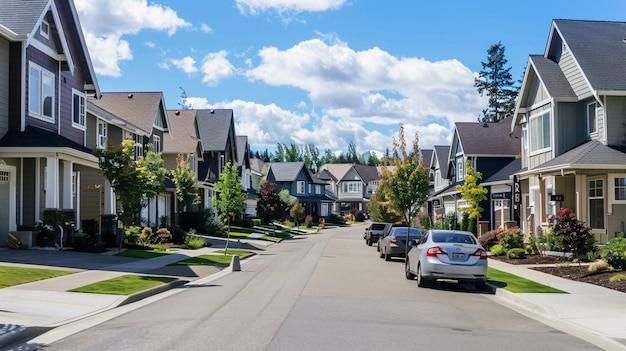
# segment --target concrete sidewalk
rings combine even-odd
[[[168,264],[182,259],[212,252],[222,247],[216,245],[198,250],[181,250],[174,254],[150,259],[136,259],[65,251],[43,252],[36,250],[18,250],[0,249],[0,265],[13,265],[71,270],[77,273],[56,278],[0,289],[0,349],[22,340],[35,336],[55,327],[109,310],[129,302],[133,302],[181,284],[208,276],[216,272],[214,267],[184,267],[175,271]],[[608,350],[626,350],[626,294],[597,286],[568,280],[530,269],[524,266],[517,266],[490,259],[489,266],[568,292],[568,294],[518,294],[494,288],[494,295],[485,295],[496,303],[504,304],[521,313],[565,332],[572,334]],[[176,276],[180,278],[175,283],[129,296],[124,296],[72,293],[67,290],[130,273]],[[236,250],[237,244],[229,246]]]

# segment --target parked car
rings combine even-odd
[[[399,227],[407,227],[409,226],[405,223],[387,223],[385,226],[385,227],[381,236],[378,241],[377,242],[377,251],[380,252],[381,245],[380,247],[381,240],[380,239],[381,239],[388,235],[392,228]]]
[[[422,235],[421,231],[417,228],[395,227],[390,230],[389,234],[381,239],[380,248],[380,257],[388,261],[395,256],[406,257],[407,241],[418,240]]]
[[[382,234],[386,224],[387,223],[373,222],[365,229],[364,237],[365,241],[368,246],[372,246],[373,243],[377,243]]]
[[[405,262],[405,271],[407,280],[417,278],[417,286],[424,287],[438,279],[452,279],[461,282],[473,282],[477,290],[484,290],[486,283],[488,262],[486,250],[478,242],[475,236],[470,232],[447,230],[430,230],[418,240],[411,243],[412,247],[408,253]]]

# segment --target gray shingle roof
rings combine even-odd
[[[556,29],[561,35],[569,49],[572,53],[594,90],[626,90],[626,44],[623,40],[626,34],[626,22],[594,21],[555,19],[554,24]]]
[[[296,180],[299,174],[303,167],[305,167],[304,162],[270,162],[269,165],[271,171],[274,175],[276,181],[281,182],[291,182]]]
[[[459,122],[455,123],[457,133],[463,149],[465,156],[488,155],[514,156],[520,153],[521,148],[521,144],[519,139],[511,137],[510,132],[511,121],[512,117],[508,117],[499,122],[493,123]]]
[[[449,163],[448,164],[448,159],[450,148],[450,146],[442,145],[435,145],[433,155],[433,162],[437,159],[439,163],[441,175],[445,178],[447,176]]]
[[[226,150],[227,145],[231,132],[234,132],[234,124],[233,109],[205,109],[203,110],[197,110],[197,114],[196,116],[200,133],[200,137],[202,141],[203,148],[205,152],[212,151],[222,151]]]
[[[163,152],[168,154],[183,153],[195,153],[198,146],[199,140],[192,135],[195,128],[196,110],[171,110],[167,111],[170,124],[169,133],[170,137],[165,140],[163,144]]]
[[[17,36],[24,37],[33,32],[34,28],[43,12],[44,8],[48,4],[48,0],[0,0],[0,24],[16,34]]]
[[[569,98],[577,98],[576,94],[564,74],[559,65],[553,61],[548,59],[541,55],[530,55],[529,60],[530,64],[534,67],[535,72],[547,90],[550,96],[558,98],[568,97]]]
[[[123,119],[137,126],[148,135],[152,134],[154,124],[159,108],[162,108],[163,96],[162,92],[107,92],[101,94],[100,100],[90,96],[87,98],[95,105],[118,116]]]
[[[434,155],[434,150],[432,149],[420,149],[421,153],[422,153],[423,163],[426,168],[429,168],[432,161],[433,153]]]
[[[566,169],[622,169],[626,170],[626,155],[625,150],[614,147],[607,146],[596,140],[592,140],[572,149],[557,157],[544,163],[528,172],[536,173]]]
[[[379,176],[378,171],[376,166],[371,166],[356,164],[352,165],[363,181],[367,183],[367,182],[374,181],[379,179]]]
[[[248,137],[246,136],[236,136],[237,146],[237,160],[236,165],[238,166],[242,166],[246,160],[246,154],[248,150]],[[249,162],[248,164],[245,166],[249,166]]]

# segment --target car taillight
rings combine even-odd
[[[396,239],[392,239],[390,242],[393,244],[396,244],[397,243]]]
[[[435,247],[431,247],[426,251],[427,256],[436,257],[437,255],[446,254],[446,252],[439,247],[437,246],[433,246]]]
[[[487,260],[487,256],[486,251],[482,249],[479,249],[475,251],[471,256],[480,256],[480,260]]]

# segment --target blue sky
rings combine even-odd
[[[274,150],[277,143],[302,145],[314,143],[320,150],[346,150],[350,142],[355,142],[359,152],[388,149],[402,122],[409,143],[417,131],[421,148],[449,144],[455,122],[474,122],[487,105],[486,97],[480,97],[472,84],[491,45],[502,42],[514,79],[521,79],[529,54],[543,54],[553,18],[617,21],[626,21],[626,0],[576,0],[473,1],[375,0],[169,0],[75,0],[101,90],[106,92],[163,91],[167,109],[180,109],[182,87],[192,108],[230,108],[234,110],[237,135],[247,135],[253,150]]]

